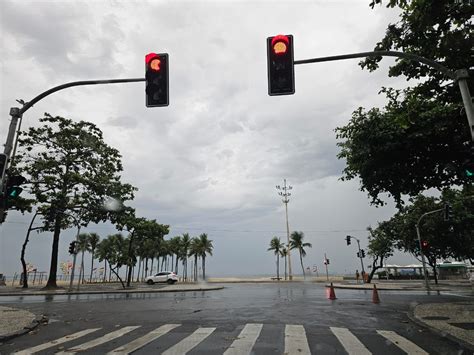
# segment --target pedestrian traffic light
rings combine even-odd
[[[365,255],[365,251],[363,248],[361,251],[361,257],[364,258],[365,258],[366,254]]]
[[[145,75],[146,83],[146,107],[154,107],[169,106],[169,75],[168,54],[166,53],[158,54],[154,53],[150,53],[145,56],[146,71]]]
[[[279,95],[289,95],[295,93],[294,64],[293,39],[293,35],[279,35],[267,38],[267,58],[268,80],[268,93],[270,96]]]
[[[446,203],[444,206],[444,219],[445,221],[449,221],[452,220],[453,216],[453,212],[452,207],[449,203]]]
[[[72,241],[69,246],[69,254],[73,255],[76,254],[76,247],[77,241]]]
[[[351,245],[351,236],[347,235],[346,238],[346,240],[347,246]]]
[[[5,191],[5,195],[7,199],[10,198],[15,198],[19,196],[23,190],[20,186],[26,182],[26,178],[20,175],[7,175],[6,179],[7,179]]]

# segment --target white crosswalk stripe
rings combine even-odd
[[[129,343],[115,349],[107,354],[128,354],[141,348],[151,342],[155,340],[175,328],[180,326],[180,324],[166,324]]]
[[[164,355],[176,355],[185,354],[191,350],[195,347],[210,335],[216,328],[198,328],[195,332],[161,354]]]
[[[349,355],[370,355],[371,353],[347,328],[330,327],[330,329],[337,338]]]
[[[78,345],[63,352],[57,353],[62,355],[67,354],[74,354],[78,352],[84,351],[89,349],[103,344],[112,340],[120,337],[127,333],[141,327],[139,326],[126,326],[115,331],[108,333],[103,336],[82,344]]]
[[[413,354],[428,355],[429,353],[425,351],[409,340],[392,331],[381,330],[377,330],[377,333],[389,340],[398,347],[404,351],[408,354]]]
[[[57,339],[43,344],[16,352],[13,354],[20,355],[24,355],[33,354],[45,350],[54,346],[62,344],[69,341],[74,340],[91,333],[102,328],[93,328],[91,329],[86,329]]]
[[[288,355],[294,354],[307,355],[311,354],[308,343],[305,330],[302,325],[286,325],[285,330],[285,347],[284,354],[290,354]]]
[[[224,355],[246,355],[250,353],[257,339],[260,334],[263,324],[246,324],[241,332],[238,337],[225,352]]]

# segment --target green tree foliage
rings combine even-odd
[[[205,273],[206,267],[205,269],[206,255],[208,254],[212,256],[213,247],[212,240],[208,240],[208,236],[206,233],[202,233],[199,237],[199,256],[201,257],[202,263],[202,268],[203,278],[205,281],[206,277]]]
[[[122,286],[125,290],[125,284],[121,278],[118,271],[123,266],[128,265],[130,259],[128,254],[129,248],[129,240],[119,233],[115,234],[109,235],[99,243],[97,250],[97,255],[100,261],[106,260],[109,266],[112,271],[117,277],[121,283]]]
[[[121,156],[117,150],[107,145],[104,141],[102,133],[94,124],[83,121],[77,122],[61,117],[53,117],[46,114],[40,119],[41,127],[32,127],[27,131],[22,133],[19,142],[20,152],[17,157],[16,167],[29,181],[29,191],[36,201],[38,208],[42,213],[45,230],[53,232],[53,237],[51,261],[49,276],[46,288],[56,288],[56,278],[58,262],[58,247],[61,230],[68,228],[75,222],[71,215],[75,216],[84,227],[91,223],[115,219],[117,211],[112,211],[104,207],[104,202],[108,197],[113,197],[120,201],[132,200],[135,188],[129,184],[123,184],[120,180],[120,172],[122,171]]]
[[[304,240],[304,233],[295,231],[290,235],[290,248],[291,250],[296,249],[299,251],[300,261],[303,273],[304,279],[305,277],[305,272],[302,258],[306,256],[306,252],[304,248],[311,248],[313,244],[309,243],[305,243]]]
[[[382,222],[373,230],[370,226],[368,229],[369,233],[368,244],[368,254],[372,259],[372,269],[368,277],[368,283],[370,283],[376,271],[384,266],[384,260],[393,255],[394,245],[394,241],[390,238],[390,234],[386,233],[386,229],[391,227],[388,222]]]
[[[279,258],[281,254],[284,249],[284,245],[278,237],[273,237],[270,242],[270,247],[266,250],[269,251],[273,251],[276,256],[277,279],[278,281],[280,280],[279,271]]]
[[[408,79],[422,79],[415,85],[402,91],[384,87],[381,92],[385,94],[388,102],[383,109],[374,108],[367,110],[360,108],[353,112],[351,121],[346,126],[337,128],[336,132],[341,150],[337,157],[347,159],[343,179],[361,178],[361,190],[368,192],[373,204],[384,204],[379,195],[388,193],[394,198],[399,207],[403,204],[402,195],[415,196],[419,193],[430,188],[441,189],[453,185],[462,185],[469,182],[460,169],[469,154],[470,133],[458,86],[443,74],[426,65],[404,59],[397,59],[396,64],[390,68],[389,76],[404,76]],[[457,2],[449,0],[430,1],[420,0],[389,0],[386,7],[401,9],[400,21],[389,25],[383,39],[376,45],[375,50],[396,50],[415,54],[437,61],[449,69],[472,69],[472,26],[470,22],[472,9],[468,2]],[[371,71],[376,70],[382,57],[372,57],[361,62],[361,66]],[[381,0],[371,2],[372,7]],[[472,79],[469,84],[473,93]]]
[[[76,248],[77,252],[81,252],[81,261],[79,277],[78,279],[82,282],[84,282],[84,253],[89,250],[90,246],[89,241],[90,235],[87,233],[81,233],[80,235],[79,233],[77,240],[78,242]]]

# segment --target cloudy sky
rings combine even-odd
[[[121,151],[124,165],[123,180],[140,188],[133,203],[138,215],[171,225],[170,237],[187,232],[194,236],[207,232],[214,245],[214,255],[208,262],[209,275],[271,274],[275,268],[273,255],[266,251],[273,235],[286,239],[284,206],[274,187],[286,178],[293,187],[289,205],[289,229],[301,231],[313,245],[304,261],[323,269],[324,252],[331,259],[330,272],[346,273],[360,268],[354,244],[347,248],[344,239],[347,234],[359,237],[365,248],[367,239],[366,227],[389,218],[394,212],[393,202],[382,208],[370,206],[366,193],[359,191],[359,181],[339,181],[345,162],[335,158],[338,152],[334,129],[347,123],[356,107],[382,106],[385,100],[377,94],[381,86],[405,87],[405,78],[388,78],[386,69],[395,59],[385,58],[381,69],[374,73],[361,70],[354,60],[296,66],[296,94],[291,96],[271,97],[267,95],[266,38],[281,33],[294,35],[295,60],[371,50],[382,37],[388,24],[397,21],[397,10],[379,7],[371,11],[368,0],[258,1],[36,1],[4,1],[0,3],[1,48],[0,139],[5,142],[9,121],[8,112],[17,99],[29,100],[51,87],[68,82],[81,80],[144,77],[144,55],[150,52],[169,52],[170,70],[170,106],[162,108],[146,108],[144,82],[70,88],[43,99],[24,115],[23,128],[37,125],[44,112],[69,118],[94,122],[102,129],[107,143]],[[12,274],[20,269],[20,250],[31,216],[10,211],[7,221],[0,228],[0,273]],[[26,258],[41,270],[49,270],[52,233],[33,234]],[[70,229],[61,235],[59,261],[68,261],[67,248],[75,233]],[[88,229],[104,236],[115,231],[110,225],[90,225]],[[411,256],[396,254],[389,263],[413,263]],[[293,270],[301,272],[296,258]]]

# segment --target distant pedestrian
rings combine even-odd
[[[359,281],[360,275],[358,270],[356,270],[356,282],[358,285]]]

